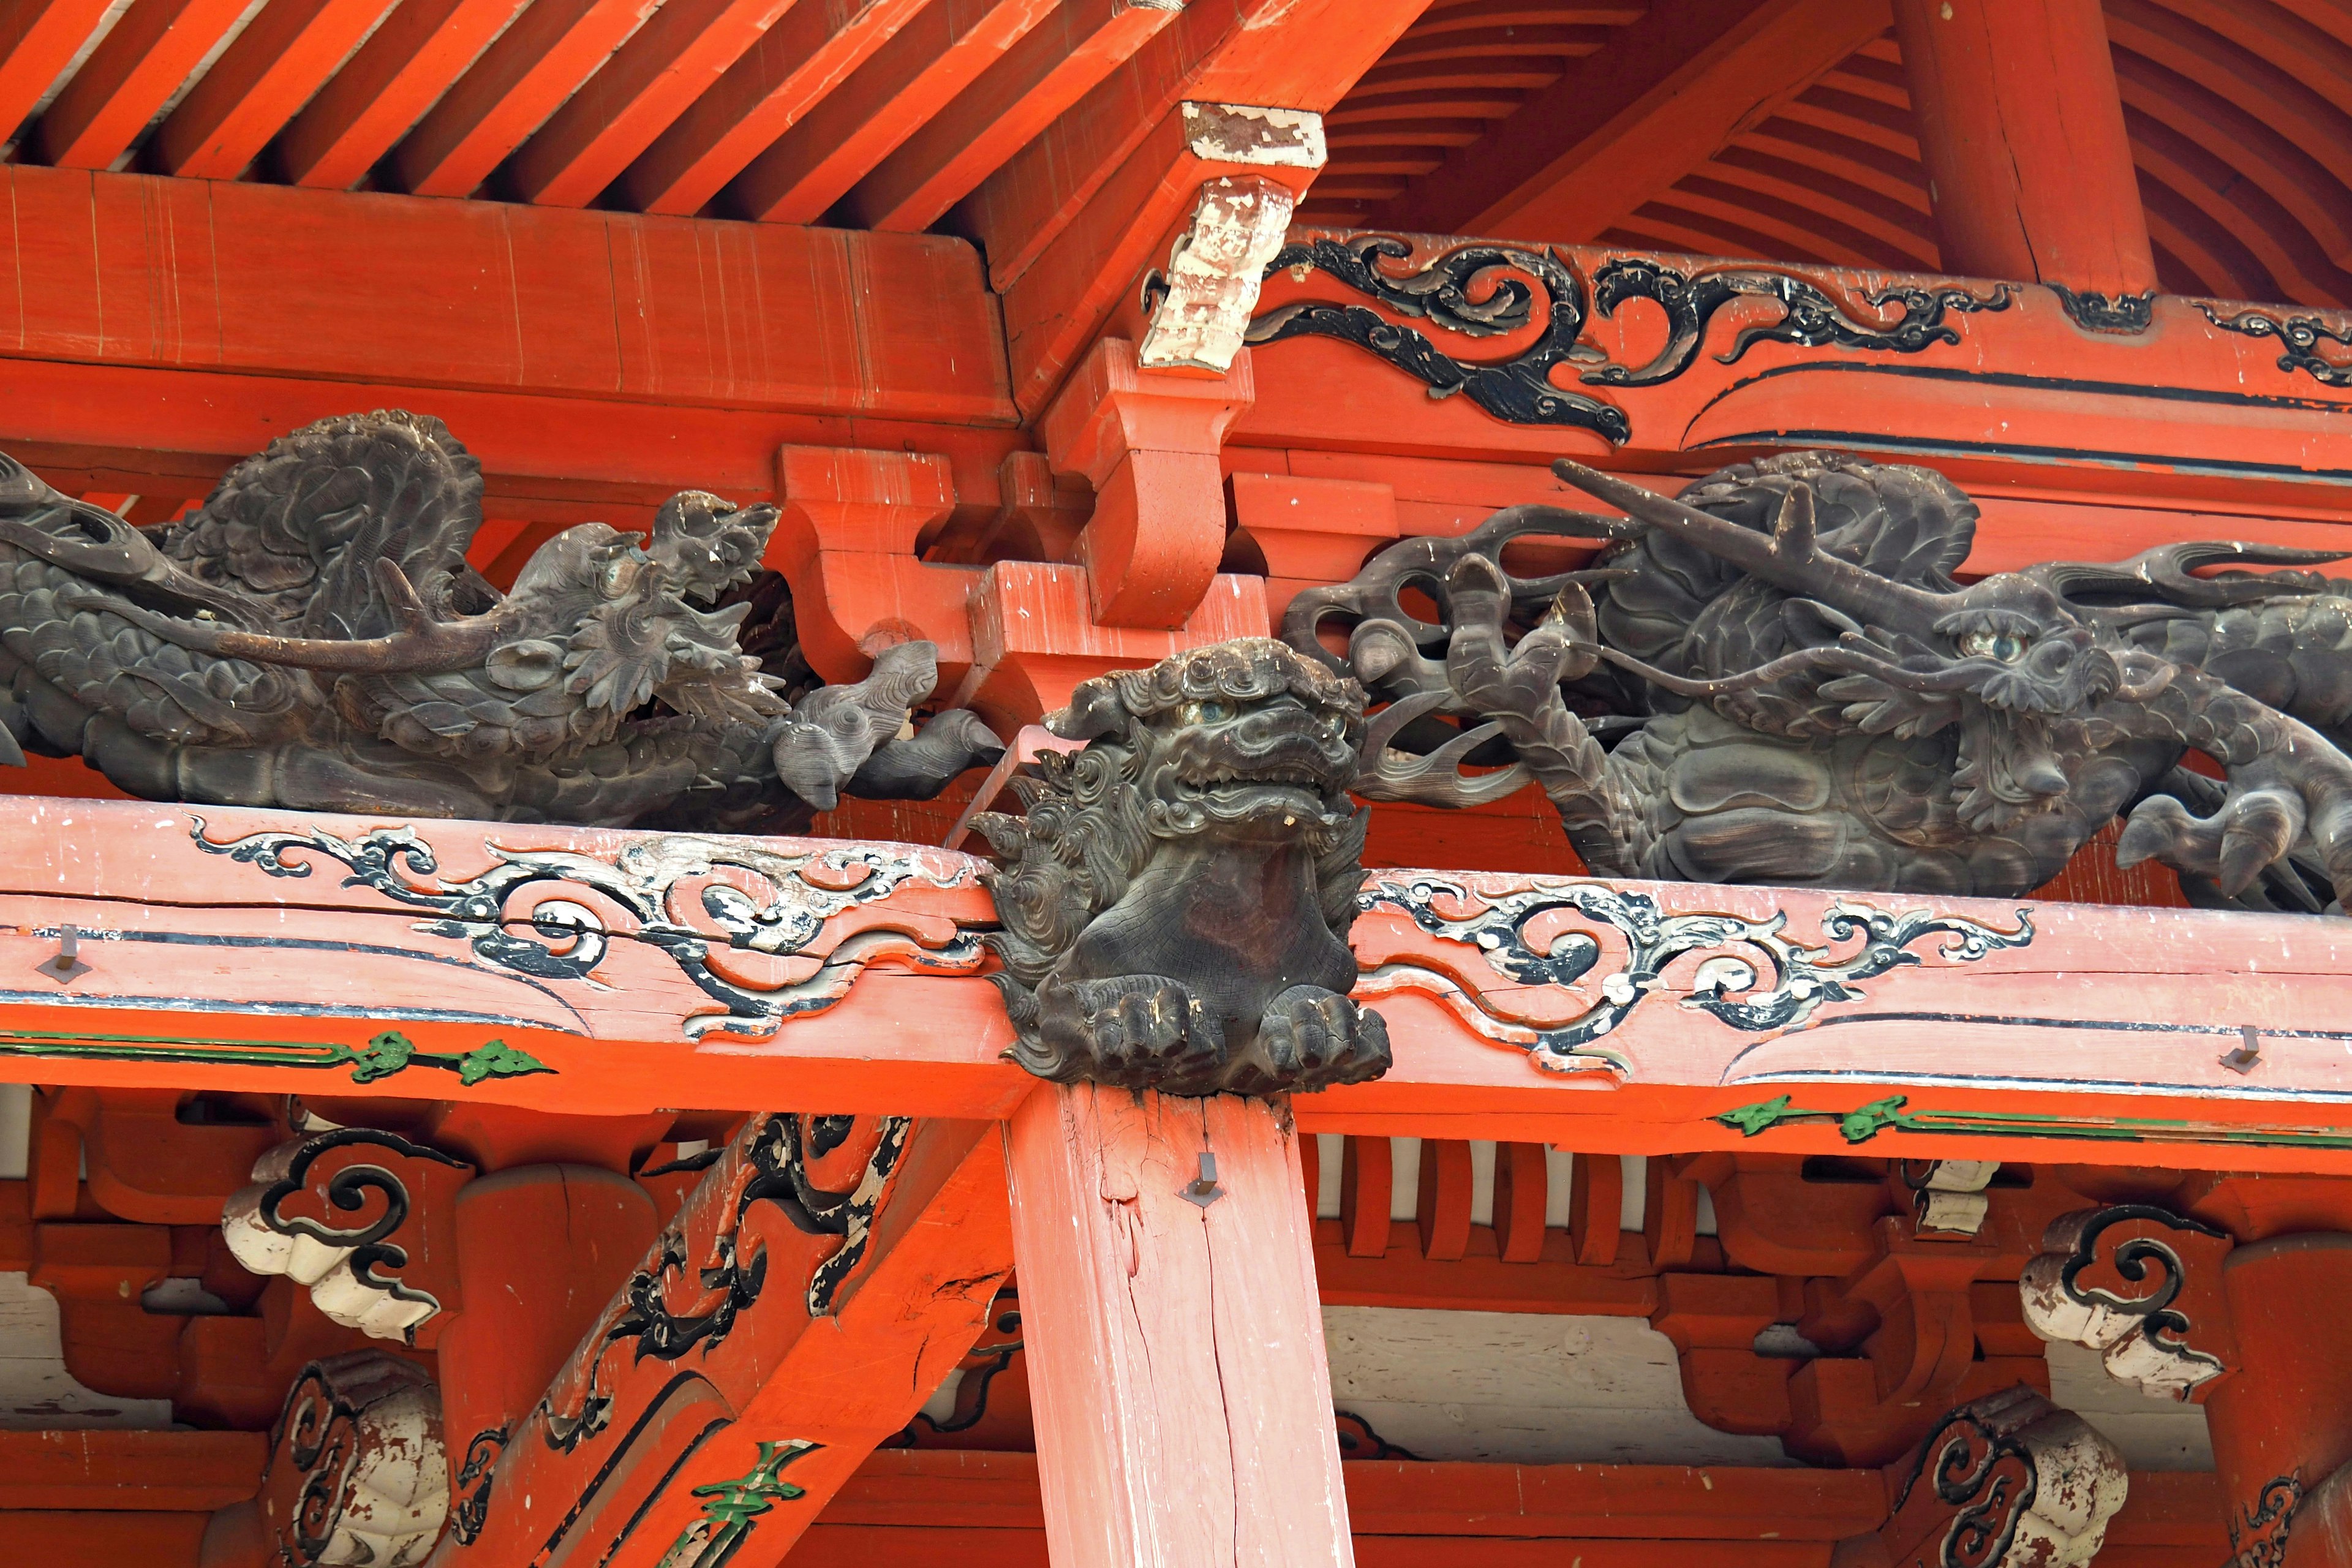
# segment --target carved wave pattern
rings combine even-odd
[[[764,1247],[746,1257],[740,1243],[742,1226],[756,1204],[770,1204],[803,1234],[839,1237],[837,1246],[812,1268],[803,1300],[811,1319],[827,1315],[841,1287],[866,1254],[875,1216],[907,1147],[912,1119],[880,1117],[878,1139],[854,1187],[845,1192],[818,1188],[808,1176],[807,1161],[840,1144],[849,1119],[772,1112],[751,1118],[657,1242],[654,1256],[630,1278],[590,1342],[539,1407],[549,1447],[567,1452],[608,1425],[619,1372],[643,1360],[676,1363],[698,1346],[706,1356],[730,1337],[741,1315],[759,1305],[768,1281],[770,1257]]]
[[[951,887],[964,873],[936,876],[919,857],[874,845],[782,853],[746,842],[694,836],[658,836],[634,841],[610,860],[568,851],[510,851],[488,845],[497,864],[462,882],[443,879],[432,847],[410,827],[383,828],[349,840],[321,830],[257,832],[225,842],[209,839],[198,816],[192,836],[200,849],[250,864],[275,877],[309,877],[311,856],[341,863],[351,873],[343,881],[438,915],[416,930],[469,944],[478,960],[539,982],[591,980],[615,937],[656,947],[725,1012],[687,1019],[685,1034],[765,1037],[788,1019],[833,1006],[868,961],[887,951],[928,969],[966,973],[979,968],[983,957],[979,936],[963,932],[929,946],[893,931],[863,931],[839,942],[814,973],[798,982],[762,989],[727,976],[710,963],[713,948],[775,956],[802,954],[835,914],[883,900],[912,881]],[[627,925],[614,930],[597,909],[575,898],[542,897],[521,920],[507,912],[525,891],[567,888],[590,891],[626,912]],[[691,883],[700,883],[695,903],[715,931],[676,917],[680,897]],[[729,869],[750,874],[761,889],[758,898],[716,875]]]
[[[1956,316],[2008,309],[2015,291],[2004,283],[1981,295],[1963,286],[1896,285],[1843,300],[1796,270],[1755,262],[1713,266],[1687,273],[1645,257],[1620,258],[1599,266],[1587,282],[1559,248],[1477,244],[1457,247],[1412,269],[1412,242],[1398,236],[1372,234],[1292,244],[1276,255],[1265,275],[1290,268],[1320,270],[1392,312],[1471,337],[1504,336],[1534,326],[1540,300],[1541,327],[1534,341],[1507,360],[1465,362],[1443,352],[1424,334],[1364,305],[1301,300],[1276,307],[1253,321],[1245,337],[1254,345],[1314,335],[1349,342],[1422,380],[1436,398],[1460,394],[1504,422],[1590,429],[1619,446],[1632,438],[1628,415],[1614,404],[1555,384],[1551,372],[1570,361],[1585,364],[1578,379],[1595,386],[1652,386],[1680,377],[1696,362],[1716,314],[1739,300],[1767,300],[1780,307],[1778,318],[1743,324],[1717,362],[1735,363],[1759,342],[1907,354],[1961,341]],[[1587,336],[1592,317],[1608,318],[1637,298],[1656,303],[1668,316],[1668,340],[1647,363],[1620,364]]]
[[[1537,1066],[1569,1073],[1605,1066],[1628,1072],[1627,1058],[1600,1044],[1664,985],[1668,967],[1685,957],[1703,953],[1683,1003],[1743,1032],[1764,1032],[1801,1023],[1825,1003],[1859,1000],[1862,984],[1896,968],[1927,961],[1912,945],[1934,936],[1943,939],[1932,956],[1944,963],[1973,963],[1995,951],[2030,944],[2034,933],[2028,911],[2021,909],[2012,932],[1927,910],[1891,911],[1840,900],[1822,916],[1822,945],[1806,945],[1787,936],[1785,911],[1761,921],[1729,914],[1669,914],[1648,894],[1600,882],[1543,881],[1520,891],[1484,897],[1438,876],[1378,877],[1358,898],[1361,910],[1397,910],[1432,936],[1476,947],[1491,970],[1522,986],[1588,986],[1598,999],[1565,1023],[1539,1025],[1504,1016],[1453,978],[1425,966],[1398,961],[1381,964],[1359,982],[1359,997],[1415,989],[1436,994],[1474,1028],[1492,1038],[1525,1047]],[[1528,931],[1565,912],[1607,929],[1623,947],[1605,973],[1594,973],[1612,953],[1593,933],[1570,928],[1533,942]],[[1447,915],[1439,903],[1475,911]]]

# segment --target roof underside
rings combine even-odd
[[[9,0],[0,16],[0,154],[18,163],[900,230],[958,227],[954,204],[1142,47],[1175,12],[1113,0]],[[2352,13],[2325,0],[2106,0],[2108,30],[2161,278],[2169,291],[2327,306],[2351,303]],[[1676,174],[1629,194],[1623,211],[1593,234],[1499,227],[1503,237],[1906,269],[1937,269],[1938,248],[1898,49],[1890,30],[1823,60],[1784,50],[1793,79],[1761,81],[1728,143],[1696,147]],[[1470,230],[1448,189],[1547,137],[1545,92],[1577,69],[1654,70],[1655,40],[1677,12],[1738,12],[1738,3],[1438,0],[1328,113],[1332,160],[1299,215],[1315,225]]]

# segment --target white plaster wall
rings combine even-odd
[[[122,1399],[99,1394],[76,1383],[62,1362],[58,1306],[50,1293],[32,1286],[24,1272],[0,1272],[0,1430],[72,1429],[97,1427],[162,1429],[173,1426],[169,1401]]]
[[[1425,1458],[1544,1463],[1578,1462],[1787,1465],[1777,1439],[1720,1434],[1696,1421],[1684,1401],[1673,1345],[1641,1319],[1327,1306],[1324,1316],[1336,1407],[1363,1418],[1384,1440]]]
[[[2206,1418],[2201,1405],[2152,1398],[2106,1374],[2098,1352],[2072,1343],[2051,1343],[2047,1347],[2053,1402],[2076,1413],[2116,1447],[2134,1471],[2210,1471],[2214,1463]]]

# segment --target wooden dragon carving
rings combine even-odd
[[[2042,885],[2108,822],[2125,816],[2117,860],[2160,859],[2199,901],[2311,910],[2336,907],[2352,887],[2352,587],[2301,571],[2198,573],[2214,565],[2308,566],[2333,555],[2233,542],[2173,544],[2113,565],[2052,563],[1959,584],[1979,514],[1965,494],[1932,470],[1803,452],[1727,468],[1691,485],[1677,501],[1562,460],[1560,478],[1623,510],[1625,519],[1541,507],[1512,508],[1462,538],[1406,541],[1378,556],[1349,584],[1299,595],[1286,616],[1285,638],[1390,703],[1373,721],[1360,795],[1460,805],[1538,781],[1587,866],[1601,876],[2014,897]],[[1607,542],[1591,568],[1529,580],[1504,568],[1505,546],[1532,534]],[[1344,662],[1324,647],[1318,631],[1336,620],[1349,632]],[[2218,780],[2190,770],[2199,754],[2218,765]],[[1465,775],[1465,762],[1509,765]]]
[[[586,522],[543,543],[502,595],[467,564],[465,552],[482,520],[480,467],[436,419],[385,411],[320,421],[236,467],[194,514],[153,531],[57,491],[0,457],[0,761],[21,746],[84,759],[128,792],[152,799],[622,826],[657,815],[672,826],[795,825],[843,791],[922,795],[1002,748],[967,712],[913,737],[901,734],[937,675],[929,644],[894,649],[856,686],[795,690],[745,652],[739,638],[776,510],[687,491],[664,503],[645,537]]]

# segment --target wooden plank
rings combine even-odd
[[[794,0],[668,0],[579,89],[515,154],[506,172],[519,195],[539,205],[585,206],[761,38],[792,7]]]
[[[846,195],[844,211],[858,227],[895,232],[915,232],[930,227],[957,202],[1181,13],[1181,7],[1124,0],[1061,0],[1050,13],[940,111],[908,131],[904,142]]]
[[[608,1115],[672,1103],[1003,1116],[1030,1082],[999,1056],[1011,1032],[971,937],[992,915],[971,858],[901,847],[749,840],[734,878],[748,898],[816,900],[824,923],[790,955],[723,951],[710,984],[577,876],[547,875],[512,895],[499,928],[529,936],[528,909],[559,893],[608,909],[606,947],[577,978],[522,972],[467,934],[418,929],[433,907],[343,875],[324,834],[355,844],[381,822],[224,808],[20,797],[0,801],[0,1079],[443,1097]],[[1309,1130],[1552,1142],[1596,1154],[1741,1151],[2351,1172],[2352,1061],[2339,1001],[2352,967],[2352,927],[2318,918],[1679,884],[1581,883],[1679,915],[1784,924],[1786,972],[1758,983],[1822,985],[1855,951],[1822,923],[1838,903],[1914,922],[1893,966],[1853,982],[1853,998],[1794,1005],[1779,1023],[1746,1021],[1691,990],[1698,949],[1619,1003],[1597,990],[1623,963],[1620,931],[1593,912],[1544,915],[1593,936],[1602,955],[1577,987],[1520,985],[1472,937],[1422,930],[1412,910],[1473,919],[1494,900],[1546,893],[1525,874],[1373,872],[1351,941],[1366,974],[1357,993],[1388,1019],[1398,1063],[1385,1079],[1302,1097],[1296,1110]],[[639,864],[691,866],[705,849],[654,836],[572,828],[431,822],[414,825],[456,889],[508,855],[565,851],[611,868],[634,845]],[[279,875],[196,844],[196,817],[215,847],[289,832],[310,876]],[[457,1082],[458,1059],[496,1039],[552,1070]],[[71,922],[92,970],[64,987],[34,973]],[[2262,1068],[2242,1077],[2221,1064],[2252,1027],[2261,1040]],[[418,1058],[387,1077],[374,1037],[402,1034]],[[887,872],[864,901],[824,891]],[[647,883],[628,899],[674,898],[688,879]],[[838,871],[791,858],[817,851],[849,857]],[[689,1020],[735,1017],[735,1037]]]
[[[932,236],[878,236],[229,184],[207,184],[12,166],[0,173],[0,213],[25,239],[0,264],[0,354],[87,363],[178,365],[353,382],[389,381],[730,406],[1011,424],[999,337],[974,254],[961,241]],[[308,287],[284,287],[296,258]]]
[[[1230,1097],[1189,1101],[1083,1085],[1040,1087],[1007,1128],[1024,1337],[1048,1541],[1055,1562],[1209,1565],[1353,1563],[1295,1135],[1273,1105]],[[1187,1200],[1187,1186],[1212,1174],[1222,1194],[1204,1205]]]
[[[200,1546],[211,1516],[203,1512],[121,1512],[37,1510],[0,1514],[9,1549],[29,1562],[70,1562],[90,1568],[198,1568]]]
[[[2034,278],[2114,295],[2153,289],[2158,279],[2107,36],[2098,0],[1894,0],[1895,19],[1941,245],[1940,264],[1955,271],[1993,277]]]
[[[523,10],[529,0],[404,0],[289,124],[277,144],[277,156],[289,183],[314,188],[348,189],[361,182]]]
[[[392,154],[391,167],[399,188],[418,195],[467,196],[634,34],[648,15],[644,0],[551,0],[529,5],[403,140]]]
[[[108,9],[108,0],[6,0],[0,4],[0,125],[7,126],[12,138],[100,23]]]
[[[858,180],[1013,47],[1055,7],[1056,0],[933,0],[886,42],[851,76],[749,163],[730,187],[735,210],[762,222],[816,223]]]
[[[257,1486],[268,1447],[264,1434],[241,1432],[85,1430],[77,1431],[0,1430],[0,1529],[6,1529],[6,1510],[42,1510],[205,1513],[252,1497]]]
[[[661,500],[683,489],[706,489],[740,503],[774,498],[780,446],[837,441],[866,448],[892,443],[948,457],[960,495],[982,507],[992,501],[998,464],[1020,437],[1013,431],[684,405],[651,409],[643,401],[505,394],[382,382],[348,382],[16,360],[5,369],[13,401],[0,415],[0,448],[74,491],[86,478],[199,496],[257,447],[320,418],[380,407],[430,408],[442,416],[485,466],[487,493],[493,510],[561,525],[593,520],[642,528]]]
[[[160,108],[244,14],[245,0],[136,0],[45,111],[36,133],[45,162],[60,168],[105,169],[130,148]]]
[[[759,1131],[740,1136],[687,1201],[670,1236],[654,1247],[538,1405],[503,1442],[484,1522],[467,1556],[499,1568],[552,1559],[649,1568],[685,1544],[754,1568],[776,1564],[881,1441],[900,1430],[990,1322],[990,1309],[1013,1258],[1001,1132],[984,1122],[928,1122],[872,1130],[810,1176],[864,1207],[845,1234],[803,1235],[780,1204],[746,1196]],[[709,1501],[732,1486],[770,1505],[732,1520]],[[694,1321],[703,1294],[724,1287],[733,1301],[723,1322]],[[670,1248],[681,1249],[696,1268],[749,1272],[682,1284]],[[667,1312],[693,1348],[681,1357],[650,1323]]]
[[[698,212],[739,173],[861,66],[921,10],[927,0],[837,0],[834,4],[796,5],[757,38],[719,79],[694,98],[628,169],[621,186],[638,210],[657,213]]]
[[[161,172],[190,178],[233,180],[246,171],[266,144],[317,91],[386,12],[387,0],[273,0],[236,38],[156,131],[146,150],[153,166]]]
[[[1835,1540],[1874,1528],[1885,1512],[1885,1483],[1877,1471],[1650,1465],[1528,1465],[1367,1459],[1341,1465],[1357,1536],[1555,1539],[1740,1540],[1780,1531],[1797,1540]],[[819,1526],[915,1525],[982,1531],[1043,1529],[1035,1455],[898,1448],[874,1454],[827,1507]]]
[[[1590,241],[1706,161],[1743,127],[1761,120],[1890,25],[1885,0],[1664,0],[1470,144],[1456,148],[1381,212],[1378,226],[1436,232],[1474,232],[1553,241]]]

